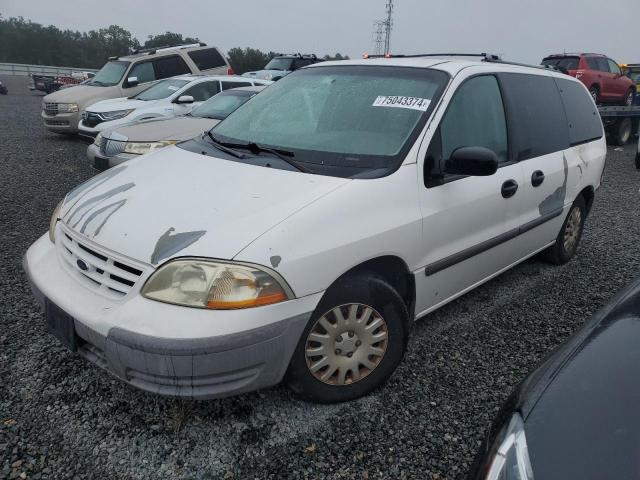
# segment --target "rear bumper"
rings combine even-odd
[[[282,380],[298,341],[320,296],[305,297],[269,307],[263,307],[242,312],[213,312],[174,306],[144,299],[138,294],[126,302],[109,302],[80,286],[59,264],[53,244],[44,236],[27,251],[23,264],[35,297],[43,307],[47,298],[73,318],[79,355],[131,385],[149,392],[168,396],[195,399],[210,399],[234,395],[275,385]],[[183,338],[174,338],[166,332],[167,321],[173,324],[173,330],[189,335]],[[147,325],[164,336],[157,336],[148,331],[135,331]],[[130,319],[120,322],[116,319],[125,315]],[[135,306],[140,302],[144,302],[143,309]],[[176,322],[180,322],[180,329],[175,330]]]
[[[57,133],[78,133],[78,124],[80,117],[80,112],[70,113],[59,113],[56,115],[48,115],[42,112],[41,117],[47,130]]]
[[[103,155],[95,144],[91,144],[87,149],[87,157],[92,166],[98,170],[102,171],[125,162],[140,156],[138,155],[123,153],[110,157]]]

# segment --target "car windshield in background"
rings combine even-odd
[[[628,75],[634,82],[639,83],[640,81],[640,71],[635,70],[628,72]]]
[[[264,70],[277,70],[286,71],[291,70],[293,59],[287,58],[274,58],[265,66]]]
[[[217,95],[211,98],[195,109],[190,115],[194,117],[216,119],[220,120],[224,119],[255,95],[255,92],[245,91],[238,91],[228,90]]]
[[[297,71],[267,89],[242,108],[236,111],[211,131],[216,138],[224,142],[239,144],[252,143],[293,152],[297,163],[310,165],[314,172],[347,177],[356,175],[364,169],[386,169],[386,174],[398,167],[440,96],[449,77],[446,73],[437,70],[387,66],[326,66]]]
[[[547,65],[555,67],[559,69],[570,70],[577,70],[579,63],[579,57],[556,57],[554,58],[548,58],[543,60],[542,65]]]
[[[98,86],[111,86],[116,85],[120,82],[130,63],[125,61],[111,61],[104,65],[88,83],[87,81],[87,85]]]
[[[157,100],[167,98],[186,85],[190,81],[177,79],[168,79],[155,84],[131,98],[139,100],[148,101]]]

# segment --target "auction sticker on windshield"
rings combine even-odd
[[[427,110],[431,101],[427,99],[415,97],[399,96],[378,96],[372,106],[377,107],[381,107],[402,108],[423,111]]]

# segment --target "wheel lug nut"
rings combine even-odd
[[[341,354],[341,350],[340,349],[336,349],[335,352],[336,355],[340,355]]]
[[[338,336],[336,340],[339,342],[342,342],[343,340],[342,336],[340,336],[342,335]]]
[[[352,354],[354,353],[350,352],[346,355],[350,358],[354,355]]]
[[[348,333],[348,335],[350,338],[354,336],[354,331],[353,333],[352,331]]]
[[[358,348],[361,344],[361,341],[359,340],[358,341],[357,340],[355,344]]]

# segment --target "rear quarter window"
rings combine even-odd
[[[525,160],[564,150],[569,148],[569,136],[566,116],[562,104],[561,98],[553,78],[547,76],[513,73],[502,73],[500,77],[504,95],[507,102],[510,121],[509,133],[513,150],[517,161]]]
[[[188,55],[198,68],[200,71],[227,66],[226,62],[217,49],[213,48],[205,49],[188,52]]]
[[[566,113],[569,130],[569,141],[571,146],[577,145],[602,138],[603,134],[603,126],[599,113],[588,92],[581,83],[574,81],[558,78],[554,78],[559,90],[560,94]]]

